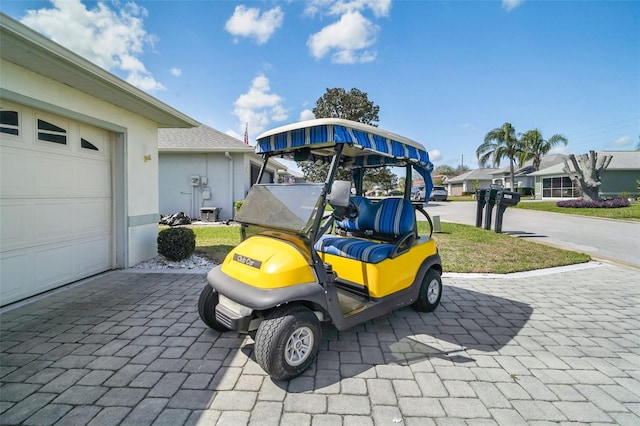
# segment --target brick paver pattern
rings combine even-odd
[[[425,314],[406,308],[341,333],[325,324],[321,349],[311,368],[291,382],[272,381],[255,362],[252,338],[232,332],[221,333],[208,329],[197,316],[197,300],[206,278],[201,274],[140,273],[117,271],[0,314],[0,424],[179,425],[183,424],[230,425],[323,425],[546,424],[551,423],[640,425],[640,271],[605,265],[594,268],[546,275],[511,278],[471,278],[463,276],[445,277],[442,303],[434,313]]]

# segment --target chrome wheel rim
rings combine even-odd
[[[440,287],[439,283],[437,279],[432,279],[427,289],[427,299],[430,304],[434,304],[437,302],[439,295],[440,289]]]
[[[308,327],[301,327],[294,331],[286,342],[285,353],[284,355],[286,363],[292,366],[298,366],[308,359],[311,354],[314,343],[314,335],[312,330]]]

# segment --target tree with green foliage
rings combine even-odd
[[[533,164],[534,170],[539,170],[541,159],[546,154],[554,147],[559,144],[567,145],[568,139],[562,135],[558,134],[555,134],[547,140],[543,138],[542,134],[537,128],[526,132],[520,137],[523,145],[523,153],[520,157],[520,163],[522,164],[529,159],[533,160]]]
[[[454,176],[455,174],[455,170],[452,166],[446,165],[439,165],[434,169],[433,174],[435,175],[439,175]]]
[[[517,138],[515,129],[510,123],[505,122],[502,126],[494,129],[487,133],[483,143],[477,149],[476,153],[481,167],[486,166],[490,161],[494,167],[498,167],[501,160],[507,157],[510,163],[510,178],[511,190],[514,190],[514,166],[516,159],[520,158],[523,152],[523,143]]]
[[[398,183],[398,176],[391,172],[388,167],[376,168],[366,169],[363,179],[363,188],[368,191],[377,187],[385,191],[388,191],[396,188]]]
[[[326,93],[316,101],[316,105],[312,110],[316,118],[341,118],[370,125],[377,126],[379,107],[369,100],[367,94],[353,87],[348,93],[342,88],[327,88]],[[329,164],[321,161],[314,162],[297,162],[304,175],[306,180],[310,182],[324,182],[328,174]],[[383,168],[387,172],[366,173],[362,183],[364,187],[377,184],[381,186],[383,177],[391,179],[395,176],[395,181],[388,180],[397,184],[397,177],[389,171]],[[339,168],[337,179],[344,180],[351,180],[351,176],[349,171]],[[391,183],[384,183],[385,189]]]
[[[316,105],[312,111],[316,118],[340,118],[376,126],[379,119],[378,115],[380,107],[368,99],[367,93],[363,92],[356,88],[352,88],[348,93],[342,88],[327,88],[325,94],[316,101]]]

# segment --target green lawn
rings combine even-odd
[[[445,272],[453,272],[506,273],[523,271],[588,262],[590,258],[588,255],[551,247],[504,234],[500,234],[471,226],[447,223],[441,223],[442,232],[433,235],[437,241]],[[191,226],[196,235],[197,253],[206,255],[220,263],[229,251],[240,242],[240,230],[238,226]],[[421,234],[428,234],[428,223],[419,221],[419,230]]]
[[[568,214],[597,217],[613,219],[634,220],[640,221],[640,202],[636,201],[631,203],[629,207],[611,208],[569,208],[557,207],[556,202],[548,201],[522,201],[515,206],[517,208],[542,211],[566,214]]]

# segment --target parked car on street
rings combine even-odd
[[[446,201],[448,196],[448,193],[444,186],[434,186],[431,193],[430,200],[431,201]]]

